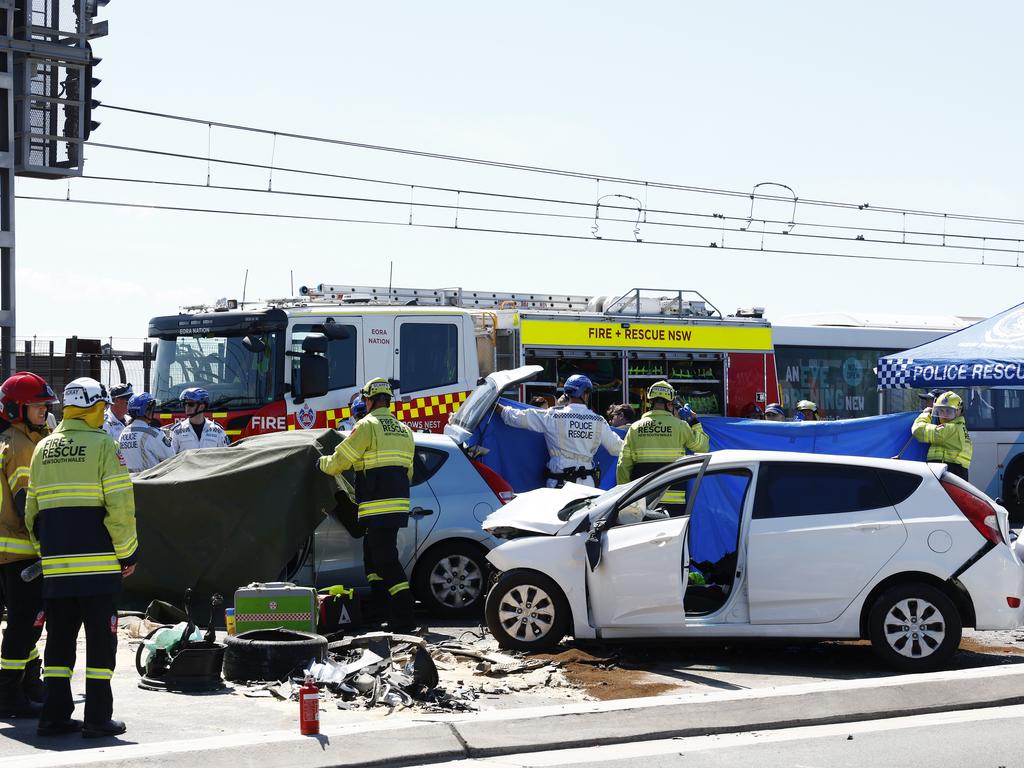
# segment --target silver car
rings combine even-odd
[[[415,596],[432,615],[455,617],[479,613],[482,609],[488,574],[487,553],[499,541],[481,529],[481,522],[513,497],[512,489],[501,477],[482,464],[471,460],[451,438],[443,435],[417,433],[414,437],[416,454],[410,497],[411,509],[409,525],[400,531],[398,539],[399,552]],[[311,542],[312,558],[307,551],[295,561],[305,563],[290,579],[323,587],[338,584],[368,589],[363,567],[362,540],[353,537],[341,523],[330,517],[319,525]]]

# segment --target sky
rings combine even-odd
[[[991,264],[1018,260],[995,247],[1019,251],[1024,225],[946,220],[947,232],[986,240],[946,238],[974,249],[939,248],[940,236],[915,236],[930,247],[855,242],[847,229],[838,240],[805,237],[840,232],[812,225],[885,227],[896,232],[942,232],[940,218],[876,213],[880,206],[1014,218],[1023,215],[1019,36],[1024,6],[1007,2],[717,3],[665,2],[378,3],[316,0],[300,3],[183,1],[115,0],[102,10],[111,34],[95,42],[102,103],[299,134],[609,176],[748,193],[760,182],[784,183],[798,198],[797,204],[717,195],[540,174],[213,128],[100,108],[94,142],[401,182],[391,186],[169,158],[93,146],[86,149],[85,175],[184,182],[198,187],[161,187],[85,178],[65,182],[18,178],[17,194],[394,222],[380,225],[140,209],[18,200],[16,208],[18,337],[114,337],[122,347],[142,343],[150,317],[226,297],[282,297],[304,284],[388,285],[404,286],[617,296],[633,287],[697,290],[726,313],[748,306],[765,306],[767,318],[832,311],[988,316],[1021,301],[1024,272]],[[690,215],[662,215],[660,220],[705,227],[727,222],[727,232],[641,223],[638,244],[632,221],[597,221],[601,241],[593,237],[595,203],[604,195],[620,195],[618,217],[631,218],[630,205]],[[767,249],[971,262],[958,265],[758,252]],[[578,202],[573,206],[424,190],[424,185]],[[472,212],[461,206],[572,213],[573,219]],[[548,232],[559,238],[464,231],[467,227]],[[806,199],[869,204],[863,211],[813,206]],[[394,206],[339,200],[339,196],[394,200]],[[409,207],[408,202],[459,205],[457,232],[454,208]],[[204,188],[210,185],[255,188],[256,193]],[[269,194],[279,192],[332,195],[334,199]],[[710,249],[710,242],[749,250]]]

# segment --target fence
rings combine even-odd
[[[144,343],[141,350],[114,350],[110,344],[97,339],[87,339],[74,336],[63,340],[63,346],[58,339],[18,339],[16,346],[16,370],[21,371],[30,371],[44,377],[59,396],[66,384],[73,379],[84,376],[92,377],[108,385],[120,382],[131,382],[136,392],[150,389],[153,348],[150,343]]]

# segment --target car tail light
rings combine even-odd
[[[503,505],[512,500],[515,496],[512,486],[494,470],[479,461],[474,460],[471,462],[488,486]]]
[[[1016,608],[1020,607],[1021,603],[1021,599],[1019,597],[1007,596],[1006,598],[1008,606],[1011,608]]]
[[[957,485],[947,481],[942,481],[941,485],[959,509],[985,539],[995,544],[1003,543],[1003,538],[998,526],[996,512],[989,503]]]

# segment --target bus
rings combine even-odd
[[[915,316],[829,313],[785,317],[772,325],[781,402],[788,411],[802,398],[815,402],[823,419],[842,419],[919,410],[921,389],[893,389],[878,391],[875,370],[879,357],[925,344],[985,318],[958,316]],[[964,399],[966,417],[974,450],[969,476],[972,483],[993,498],[1001,498],[1016,526],[1024,522],[1024,388],[974,387],[955,391]]]

